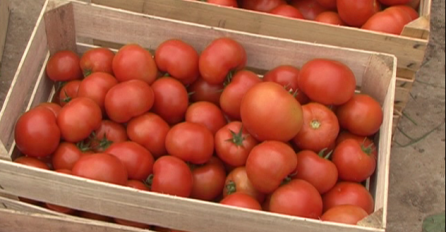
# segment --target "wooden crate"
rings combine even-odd
[[[9,19],[9,13],[10,15],[9,6],[9,0],[0,0],[0,63],[1,65],[3,53],[6,40],[7,31]]]
[[[76,1],[48,0],[45,5],[22,59],[0,115],[0,159],[0,191],[13,195],[108,216],[159,226],[192,232],[225,232],[229,231],[246,232],[294,231],[319,232],[384,232],[386,227],[387,213],[392,119],[396,80],[396,57],[392,55],[309,43],[258,35],[178,21]],[[339,224],[233,208],[217,204],[141,191],[20,165],[10,161],[17,153],[14,141],[14,125],[19,116],[27,110],[50,99],[55,92],[53,83],[45,75],[45,66],[51,54],[63,49],[69,49],[82,53],[94,46],[84,41],[100,40],[120,44],[132,42],[140,44],[149,49],[153,49],[167,39],[180,38],[201,52],[212,40],[225,36],[230,37],[241,43],[246,49],[248,56],[248,67],[260,70],[269,70],[279,65],[290,64],[301,66],[308,61],[315,58],[325,58],[336,59],[351,67],[356,76],[360,90],[376,98],[382,105],[385,116],[383,125],[376,139],[379,150],[378,167],[376,172],[369,182],[370,190],[375,200],[375,214],[357,226],[350,226]],[[60,223],[60,219],[50,218],[47,223]],[[18,218],[24,215],[19,213]],[[29,218],[34,221],[35,217]]]
[[[420,18],[407,25],[401,36],[372,32],[354,28],[326,25],[308,21],[289,19],[258,12],[216,6],[198,1],[176,0],[134,0],[130,1],[114,0],[82,0],[84,1],[147,14],[216,27],[284,38],[350,48],[393,54],[398,58],[397,82],[395,102],[395,118],[394,125],[396,126],[410,98],[410,94],[416,74],[423,62],[430,35],[430,20],[432,0],[421,0],[420,9]]]

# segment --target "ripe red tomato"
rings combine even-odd
[[[81,211],[80,213],[79,211],[79,216],[83,218],[90,219],[96,221],[108,222],[112,222],[113,220],[112,218],[105,216],[92,213],[86,212]]]
[[[358,223],[359,222],[368,216],[368,214],[365,210],[360,207],[351,205],[340,205],[329,210],[322,215],[321,219],[322,221],[326,221],[340,223],[353,225],[357,225]]]
[[[303,150],[310,150],[318,153],[324,149],[328,149],[331,145],[335,143],[337,137],[340,131],[340,128],[338,120],[334,112],[333,112],[327,107],[321,104],[317,103],[310,103],[303,106],[303,126],[301,130],[293,140],[294,144],[299,148]]]
[[[319,103],[329,106],[330,105],[341,105],[346,103],[354,96],[356,88],[356,79],[354,73],[349,67],[342,63],[337,61],[325,59],[314,59],[305,64],[302,68],[299,79],[299,86],[304,93],[312,100]]]
[[[166,139],[166,148],[169,154],[176,157],[180,158],[186,162],[190,162],[194,164],[204,164],[209,162],[214,152],[214,137],[210,131],[206,127],[199,124],[192,123],[188,122],[184,122],[176,125],[168,132]]]
[[[206,0],[205,2],[212,4],[214,4],[222,6],[233,7],[238,8],[238,4],[237,0]]]
[[[15,140],[17,148],[25,155],[35,157],[45,157],[51,155],[58,147],[61,137],[61,132],[58,126],[55,114],[49,109],[42,107],[38,107],[23,114],[16,123],[14,133]]]
[[[32,157],[24,156],[22,156],[14,160],[15,163],[17,163],[31,167],[47,170],[50,170],[50,167],[44,162],[36,158]]]
[[[274,82],[279,84],[283,86],[286,90],[295,95],[297,100],[302,104],[307,104],[309,101],[308,97],[300,90],[299,86],[298,81],[300,74],[300,70],[292,66],[287,65],[283,65],[276,68],[268,72],[264,75],[263,82]]]
[[[391,12],[385,11],[376,14],[369,19],[361,28],[365,30],[368,30],[378,32],[386,33],[390,34],[399,35],[401,34],[404,28],[405,24],[398,22],[394,15]]]
[[[212,103],[218,106],[220,105],[220,97],[224,88],[223,84],[218,84],[216,85],[210,84],[205,81],[201,78],[199,78],[199,79],[188,87],[188,91],[190,94],[190,101],[192,102],[207,101]]]
[[[113,60],[113,71],[117,80],[120,82],[124,82],[130,80],[142,80],[148,84],[152,84],[155,80],[158,73],[158,69],[154,60],[151,53],[147,50],[136,44],[130,44],[121,48],[115,56]]]
[[[309,218],[314,219],[319,219],[323,212],[323,202],[321,196],[316,188],[312,185],[306,181],[302,180],[292,180],[292,181],[284,185],[278,189],[272,194],[269,206],[269,210],[274,213],[284,214],[285,215]]]
[[[105,153],[111,154],[115,156],[126,166],[129,179],[139,180],[143,180],[147,179],[152,172],[154,162],[154,158],[150,152],[146,149],[140,145],[134,142],[130,141],[115,143],[105,150]]]
[[[65,81],[78,80],[83,78],[82,71],[80,67],[80,60],[79,56],[75,53],[71,51],[63,50],[65,51],[60,51],[51,56],[47,64],[46,69],[46,73],[49,78],[54,81]]]
[[[103,120],[99,128],[94,131],[93,138],[89,142],[91,143],[91,147],[94,151],[98,152],[102,152],[108,148],[111,144],[115,143],[124,142],[128,140],[126,128],[121,124],[108,120]]]
[[[143,182],[139,180],[128,180],[126,186],[137,190],[144,191],[150,191],[149,187]]]
[[[221,195],[225,185],[226,175],[226,171],[224,166],[221,160],[216,157],[212,157],[210,161],[204,165],[195,167],[193,167],[192,174],[194,178],[193,190],[192,191],[191,198],[208,201],[212,201]]]
[[[370,149],[370,150],[372,153],[370,154],[377,158],[378,154],[378,150],[377,147],[373,141],[367,137],[362,136],[358,136],[351,133],[347,131],[342,131],[338,137],[336,141],[336,146],[348,139],[352,139],[356,140],[359,144],[365,148]]]
[[[324,194],[333,188],[336,184],[338,180],[338,172],[337,168],[334,163],[329,160],[330,159],[324,157],[324,152],[321,152],[319,155],[312,151],[305,150],[297,154],[298,166],[297,164],[296,174],[293,178],[297,179],[301,179],[306,181],[312,184],[318,190],[320,194]]]
[[[201,54],[199,61],[199,70],[202,77],[205,81],[211,84],[220,84],[224,83],[231,71],[232,72],[238,71],[246,67],[247,59],[247,55],[245,50],[243,46],[236,41],[230,38],[223,37],[213,41],[205,49]]]
[[[245,167],[239,167],[231,171],[227,177],[225,182],[225,186],[223,192],[223,196],[224,198],[228,196],[237,192],[241,192],[246,194],[249,195],[255,199],[260,203],[264,203],[266,195],[262,193],[255,189],[255,188],[249,179]]]
[[[153,168],[153,175],[151,181],[149,178],[149,182],[151,182],[151,190],[154,192],[176,196],[181,197],[190,197],[193,187],[193,183],[194,179],[192,173],[190,169],[186,163],[180,159],[172,156],[163,156],[156,161]]]
[[[105,100],[105,109],[109,118],[113,121],[119,123],[125,123],[131,120],[132,118],[137,117],[151,110],[154,104],[155,98],[155,94],[153,88],[143,81],[139,80],[130,80],[132,81],[123,82],[116,85],[110,89],[106,95]]]
[[[305,19],[312,20],[314,20],[319,14],[328,10],[328,9],[320,5],[317,0],[291,0],[291,5],[295,6],[303,15]]]
[[[117,218],[114,218],[114,222],[117,224],[126,226],[131,227],[142,229],[147,229],[147,230],[151,228],[151,226],[147,224],[131,221],[121,219]]]
[[[262,208],[259,202],[251,196],[247,194],[240,192],[236,192],[236,193],[229,195],[223,199],[220,203],[223,205],[248,209],[261,211],[263,209]]]
[[[221,95],[220,100],[220,106],[223,111],[227,116],[233,120],[241,120],[240,109],[242,100],[245,95],[248,91],[250,89],[255,85],[263,81],[253,72],[247,70],[243,70],[236,73],[231,81],[224,89]]]
[[[369,214],[373,213],[374,209],[374,200],[372,196],[368,190],[363,186],[361,184],[348,182],[339,182],[334,188],[327,193],[323,195],[324,209],[324,213],[331,209],[337,206],[344,205],[353,205],[358,206],[365,210]]]
[[[63,86],[60,91],[59,96],[59,102],[60,106],[64,106],[73,99],[76,99],[74,98],[78,97],[78,92],[80,85],[82,82],[79,80],[72,80],[74,81],[70,81]]]
[[[412,1],[410,0],[379,0],[382,4],[387,6],[404,5],[408,4]]]
[[[336,148],[331,159],[336,166],[339,172],[339,176],[341,180],[348,181],[356,182],[360,183],[366,180],[373,175],[376,169],[377,163],[377,157],[373,155],[373,152],[371,148],[367,148],[362,145],[357,141],[353,139],[347,139],[339,144]]]
[[[242,0],[242,8],[244,8],[250,10],[265,12],[268,12],[280,5],[286,4],[287,3],[283,0]]]
[[[296,154],[292,148],[283,142],[271,141],[262,143],[253,148],[247,160],[246,167],[247,174],[254,187],[259,191],[266,194],[272,193],[277,189],[278,189],[283,180],[295,171],[297,166],[297,158]]]
[[[127,133],[130,139],[131,140],[141,145],[151,152],[154,157],[157,158],[167,154],[167,151],[165,147],[165,143],[167,135],[170,129],[169,124],[163,120],[160,116],[150,112],[135,118],[130,121],[127,126]]]
[[[219,130],[227,124],[227,121],[221,109],[217,106],[211,103],[202,101],[204,102],[199,102],[191,104],[188,109],[186,113],[186,122],[196,123],[204,126],[211,131],[214,136],[217,132]]]
[[[46,102],[42,102],[44,103],[40,103],[37,107],[34,108],[42,107],[47,109],[53,112],[56,118],[57,118],[62,108],[61,106],[55,103]]]
[[[232,167],[240,167],[245,165],[249,155],[251,151],[258,143],[256,139],[251,136],[239,121],[235,121],[228,124],[219,130],[215,135],[215,147],[216,153],[221,160]]]
[[[95,72],[90,75],[84,79],[81,83],[79,87],[78,93],[78,97],[87,97],[95,101],[101,108],[104,113],[105,113],[104,105],[106,93],[113,87],[118,84],[118,81],[111,75],[107,73],[101,72]]]
[[[153,108],[153,112],[157,114],[163,118],[167,122],[172,125],[180,122],[184,120],[185,116],[187,110],[189,105],[188,94],[186,87],[182,83],[175,79],[166,77],[165,78],[161,78],[155,81],[152,86],[155,96],[155,100]]]
[[[333,10],[336,10],[337,6],[337,0],[315,0],[319,3],[318,4],[325,8]]]
[[[398,9],[405,11],[410,16],[411,20],[411,21],[415,20],[419,18],[419,13],[413,8],[407,5],[396,5],[398,6],[394,6],[387,9],[385,10]]]
[[[164,42],[158,47],[155,53],[155,61],[159,70],[163,72],[167,72],[170,76],[179,80],[184,84],[190,84],[197,80],[199,74],[198,65],[199,59],[199,55],[197,51],[190,45],[181,40],[177,39],[172,39]]]
[[[50,210],[60,213],[70,215],[74,215],[76,212],[76,210],[65,207],[60,206],[52,204],[46,203],[45,202],[45,207]]]
[[[82,97],[78,97],[70,102],[65,106],[61,110],[57,119],[57,122],[59,126],[63,139],[67,142],[77,143],[89,137],[92,132],[100,127],[102,119],[102,113],[100,107],[92,100],[88,98]]]
[[[315,19],[315,21],[323,23],[335,25],[340,25],[342,26],[347,25],[342,20],[337,12],[327,11],[318,15]]]
[[[337,0],[337,8],[340,16],[343,21],[350,26],[359,27],[363,26],[371,17],[381,10],[381,5],[378,0],[363,0],[359,1],[343,0]]]
[[[304,17],[300,11],[296,8],[290,5],[284,4],[278,6],[269,12],[271,14],[287,17],[292,18],[300,19],[304,19]]]
[[[72,170],[73,175],[85,178],[124,186],[127,182],[128,178],[127,170],[124,164],[116,157],[110,154],[102,153],[98,153],[90,155],[82,156],[75,164]]]
[[[383,111],[380,104],[374,99],[371,96],[363,94],[357,94],[348,102],[344,105],[340,106],[337,110],[337,116],[340,123],[341,127],[347,130],[356,135],[363,136],[372,136],[378,132],[383,122]]]
[[[104,72],[113,75],[113,70],[112,66],[115,55],[113,51],[108,48],[92,48],[83,54],[80,60],[80,66],[82,70],[85,77],[86,77],[93,73],[98,72]]]
[[[273,140],[288,142],[298,134],[303,125],[303,115],[302,108],[299,102],[279,84],[271,82],[263,82],[252,87],[245,95],[242,101],[241,108],[241,118],[244,125],[248,132],[255,138],[260,141]]]
[[[73,143],[62,142],[54,153],[53,152],[52,159],[52,164],[54,169],[56,170],[61,169],[65,169],[72,170],[72,169],[74,165],[81,157],[85,155],[86,154],[83,153],[87,151],[83,151]]]

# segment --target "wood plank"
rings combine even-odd
[[[9,232],[13,231],[28,232],[35,232],[37,227],[39,232],[52,232],[56,231],[71,232],[77,232],[81,231],[96,232],[150,232],[150,230],[142,230],[113,224],[87,220],[78,219],[73,217],[66,217],[24,212],[7,209],[0,209],[0,232]]]
[[[399,67],[415,71],[419,69],[424,58],[425,51],[429,42],[425,39],[419,39],[366,31],[360,29],[320,24],[315,22],[283,18],[262,13],[216,6],[198,1],[158,0],[136,0],[130,1],[108,0],[90,0],[95,3],[142,13],[184,21],[191,22],[214,27],[224,28],[258,34],[331,45],[394,54],[398,57],[398,63]]]
[[[9,0],[1,0],[0,3],[0,64],[1,64],[4,48],[5,45],[7,32],[9,20],[10,11],[9,10]]]
[[[43,11],[40,17],[33,32],[29,43],[24,53],[23,58],[19,64],[16,74],[12,82],[11,87],[5,99],[5,103],[0,113],[0,142],[4,145],[7,150],[11,149],[14,139],[13,134],[15,122],[20,115],[25,112],[30,96],[33,91],[37,79],[38,79],[42,66],[45,61],[48,50],[45,30],[45,26],[43,20]],[[10,159],[10,157],[1,157],[4,159]]]
[[[405,26],[403,31],[401,36],[405,36],[415,38],[419,38],[428,40],[430,35],[430,16],[423,16],[425,17],[421,17],[416,20]]]

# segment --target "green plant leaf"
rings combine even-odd
[[[426,218],[423,224],[423,232],[445,232],[445,212],[442,213],[437,215],[433,215]]]

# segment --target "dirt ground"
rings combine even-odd
[[[389,200],[388,232],[420,232],[423,219],[429,215],[436,214],[445,210],[445,83],[445,0],[433,0],[432,33],[431,43],[428,50],[424,66],[419,72],[406,113],[411,119],[405,118],[399,125],[401,132],[396,133],[396,140],[400,145],[395,143],[392,152]],[[2,104],[34,26],[42,7],[44,0],[10,0],[12,10],[0,78],[0,105]],[[406,146],[411,141],[402,132],[416,139],[422,137],[433,130],[433,132],[417,144]]]

